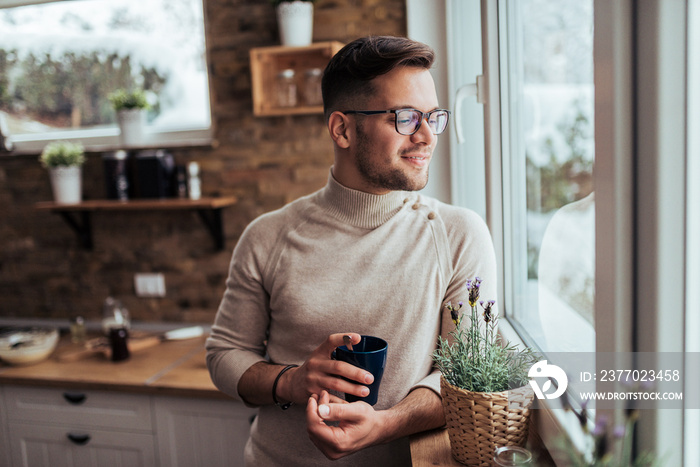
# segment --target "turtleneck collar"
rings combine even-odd
[[[384,195],[377,195],[348,188],[342,185],[334,178],[331,169],[329,173],[328,182],[324,189],[320,192],[322,202],[332,215],[342,221],[360,228],[371,229],[378,227],[395,215],[411,195],[408,191],[392,191]]]

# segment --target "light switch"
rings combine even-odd
[[[165,287],[165,281],[162,273],[137,273],[134,277],[134,284],[136,295],[139,297],[164,297],[166,292]]]

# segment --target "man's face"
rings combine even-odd
[[[399,134],[395,128],[395,115],[391,113],[367,116],[352,114],[356,121],[357,136],[354,152],[356,168],[365,186],[360,189],[371,193],[382,194],[392,190],[404,190],[409,191],[420,190],[427,184],[429,164],[437,141],[424,119],[417,132],[409,136]],[[393,110],[405,108],[413,108],[426,113],[439,107],[433,80],[428,70],[414,67],[400,67],[388,73],[375,78],[373,82],[376,91],[359,110]]]

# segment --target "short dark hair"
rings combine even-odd
[[[372,94],[373,90],[371,81],[378,76],[385,74],[399,66],[409,66],[430,69],[434,60],[434,51],[427,45],[404,37],[384,36],[371,36],[353,40],[334,55],[325,69],[322,80],[322,94],[324,106],[324,113],[327,120],[333,111],[342,110],[340,106],[348,105],[349,101],[359,96]]]

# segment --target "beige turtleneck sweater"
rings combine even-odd
[[[378,336],[389,342],[387,362],[375,410],[390,409],[416,387],[428,387],[439,394],[439,374],[433,370],[431,357],[439,334],[445,336],[454,326],[443,305],[467,300],[465,281],[478,275],[484,280],[480,297],[487,300],[496,297],[496,266],[492,242],[484,221],[472,211],[451,206],[412,192],[393,192],[381,196],[347,189],[330,177],[325,188],[255,220],[246,228],[233,253],[226,289],[207,345],[207,363],[214,383],[222,391],[238,399],[237,387],[240,377],[251,365],[267,359],[276,364],[302,364],[310,353],[332,333],[353,332]],[[304,406],[294,405],[286,412],[275,406],[261,407],[246,447],[246,465],[267,466],[310,466],[331,464],[335,466],[410,465],[407,439],[373,447],[332,463],[313,446],[306,432]]]

